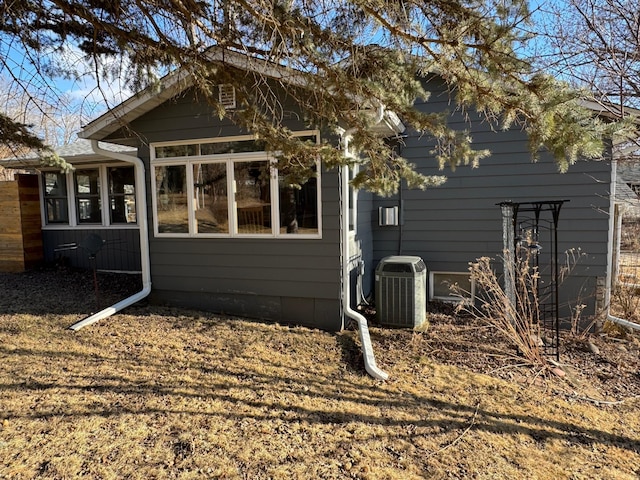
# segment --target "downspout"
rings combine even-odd
[[[610,191],[610,218],[609,241],[610,246],[608,256],[609,260],[607,270],[607,284],[605,292],[606,320],[610,321],[621,326],[637,330],[640,330],[640,324],[612,315],[610,311],[611,299],[611,291],[616,281],[612,274],[614,270],[612,265],[614,257],[619,262],[619,255],[613,255],[614,249],[619,252],[619,246],[621,231],[621,221],[617,222],[615,216],[615,205],[617,182],[617,159],[612,157],[612,177]],[[615,238],[616,245],[613,244]],[[615,228],[616,234],[613,233]]]
[[[344,314],[358,323],[359,337],[361,342],[364,360],[365,369],[369,375],[378,380],[388,380],[388,374],[379,368],[376,364],[375,357],[372,346],[367,321],[365,317],[350,307],[350,282],[349,261],[350,257],[349,246],[349,226],[348,203],[346,196],[349,191],[349,179],[348,172],[349,166],[345,164],[342,168],[341,182],[342,200],[342,264],[343,292],[342,297]],[[350,157],[348,149],[349,142],[352,130],[348,130],[342,135],[344,153],[345,157]],[[378,111],[379,119],[378,121],[382,119],[384,110],[381,106]]]
[[[140,158],[116,152],[110,151],[100,148],[97,140],[92,140],[91,143],[94,153],[110,158],[134,164],[136,183],[136,209],[138,213],[139,231],[141,259],[142,281],[142,290],[129,297],[86,318],[70,326],[70,329],[76,331],[84,327],[106,318],[127,307],[147,297],[151,291],[150,261],[148,243],[148,232],[145,171],[144,164]]]

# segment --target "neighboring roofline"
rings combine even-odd
[[[579,102],[581,106],[596,113],[599,116],[614,120],[619,120],[622,118],[631,118],[635,124],[640,125],[640,110],[635,108],[611,103],[585,99],[581,99]]]

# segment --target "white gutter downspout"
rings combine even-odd
[[[139,225],[139,229],[141,260],[142,280],[143,287],[141,291],[74,324],[68,328],[75,331],[108,317],[148,296],[151,291],[150,263],[148,243],[148,232],[145,171],[144,164],[140,158],[116,152],[110,151],[100,148],[97,140],[91,140],[92,149],[96,153],[114,159],[134,164],[136,183],[136,208]]]
[[[610,190],[610,214],[609,245],[610,245],[608,257],[609,258],[607,270],[607,283],[605,293],[605,303],[607,312],[606,319],[621,326],[637,330],[640,330],[640,324],[624,319],[615,316],[610,313],[611,297],[611,291],[617,279],[612,278],[613,266],[613,258],[615,257],[616,261],[620,262],[619,253],[619,246],[621,231],[621,220],[616,222],[615,213],[615,206],[617,182],[617,159],[612,157],[612,178]],[[613,245],[613,239],[616,239],[616,245]],[[619,255],[613,255],[614,249]]]
[[[350,257],[349,246],[349,222],[348,201],[347,197],[349,190],[349,178],[348,174],[349,166],[345,165],[342,169],[341,181],[342,201],[342,263],[343,293],[342,297],[344,314],[356,321],[358,323],[359,335],[362,347],[365,369],[369,375],[378,380],[388,380],[388,374],[379,368],[376,364],[375,357],[369,333],[368,324],[365,317],[351,308],[350,303],[350,282],[349,261]],[[352,130],[348,130],[342,135],[344,152],[345,157],[350,157],[348,146]],[[381,121],[384,110],[381,106],[379,109],[379,118]]]

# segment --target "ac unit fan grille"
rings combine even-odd
[[[413,327],[414,321],[415,300],[414,283],[414,278],[388,277],[381,278],[380,292],[381,298],[378,303],[384,309],[381,313],[387,324],[402,326]]]

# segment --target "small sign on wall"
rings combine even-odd
[[[379,207],[379,226],[395,226],[399,225],[399,210],[397,205],[392,207]]]

